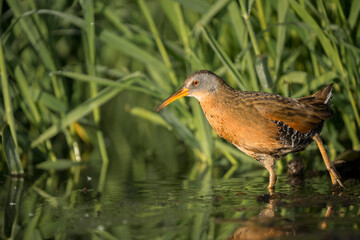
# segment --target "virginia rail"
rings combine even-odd
[[[343,187],[340,177],[327,155],[319,135],[322,129],[324,121],[332,117],[333,113],[329,105],[332,95],[332,83],[310,96],[294,99],[269,93],[235,90],[228,85],[218,75],[206,70],[202,70],[194,73],[187,78],[182,87],[167,99],[158,107],[157,112],[177,99],[186,96],[192,96],[198,100],[209,123],[219,136],[224,138],[243,152],[259,161],[269,171],[269,189],[273,189],[276,181],[276,175],[274,171],[275,161],[289,153],[301,151],[314,140],[316,141],[331,179],[333,185],[339,185]]]

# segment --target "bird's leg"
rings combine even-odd
[[[269,174],[269,182],[268,189],[274,189],[275,187],[275,185],[277,177],[274,170],[274,165],[270,166],[266,165],[264,165],[267,170],[268,170]]]
[[[326,152],[319,134],[316,134],[313,138],[316,142],[320,151],[324,162],[326,167],[329,172],[333,186],[338,184],[342,187],[344,187],[341,181],[341,178],[339,174],[336,170],[332,163],[329,159]]]
[[[257,157],[256,159],[261,163],[262,163],[264,167],[268,170],[269,174],[269,182],[268,189],[274,189],[275,187],[276,180],[277,178],[274,170],[275,160],[274,158],[269,155],[261,155],[261,157]]]

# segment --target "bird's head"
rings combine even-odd
[[[194,73],[187,78],[184,83],[182,87],[179,89],[162,103],[156,110],[159,111],[166,106],[172,102],[176,100],[185,96],[190,96],[195,97],[199,102],[203,99],[216,92],[219,86],[223,81],[222,79],[215,74],[209,71],[205,70],[201,70]]]

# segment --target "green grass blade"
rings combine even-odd
[[[32,87],[30,87],[29,90],[30,95],[33,101],[40,103],[44,105],[50,109],[56,112],[61,113],[65,113],[68,109],[67,105],[63,102],[57,98],[53,95],[42,90]]]
[[[277,24],[278,22],[277,31],[276,51],[275,62],[275,72],[274,81],[276,82],[278,78],[281,60],[282,58],[283,51],[285,47],[285,43],[287,26],[284,24],[285,22],[288,10],[288,2],[285,0],[280,0],[279,2],[278,0],[277,11],[278,12],[277,19]]]
[[[9,125],[12,137],[14,141],[15,146],[17,147],[18,145],[17,137],[15,127],[15,121],[13,113],[13,109],[12,102],[10,94],[11,92],[8,80],[9,80],[8,77],[5,60],[5,56],[4,55],[2,42],[0,42],[0,72],[2,91],[4,101],[6,117],[6,120]]]
[[[304,7],[295,1],[293,0],[289,0],[289,2],[292,8],[308,26],[312,29],[313,29],[319,40],[323,48],[323,49],[327,55],[332,61],[335,67],[339,73],[343,76],[345,75],[345,71],[343,67],[342,63],[337,51],[334,47],[330,40],[327,38],[324,32],[317,23],[314,19]]]
[[[180,5],[180,4],[174,1],[160,0],[159,0],[160,6],[161,4],[162,9],[171,23],[173,30],[178,34],[176,35],[180,36],[180,24],[178,21],[176,10],[176,8],[180,9],[181,12]]]
[[[256,160],[255,162],[254,159],[242,152],[233,146],[226,143],[219,139],[215,141],[215,149],[217,149],[219,151],[226,151],[233,156],[235,156],[239,162],[243,163],[256,164]]]
[[[157,92],[153,84],[151,85],[147,82],[143,81],[145,75],[140,72],[135,72],[127,75],[118,80],[113,80],[105,78],[94,76],[90,76],[86,74],[74,72],[64,71],[58,71],[52,73],[76,80],[84,82],[94,82],[99,85],[108,86],[119,87],[123,87],[130,90],[141,92],[154,97],[162,99]],[[129,81],[132,81],[142,86],[125,85],[123,84]]]
[[[245,21],[247,28],[254,50],[256,56],[260,56],[261,54],[260,49],[258,45],[254,31],[252,25],[250,21],[250,13],[251,9],[246,10],[244,2],[244,0],[239,0],[239,1],[241,8],[242,15]],[[249,8],[251,5],[252,4],[249,4]]]
[[[168,71],[165,65],[158,59],[152,55],[147,51],[138,46],[122,37],[121,37],[114,33],[110,31],[106,30],[102,30],[98,29],[98,36],[100,40],[119,50],[123,53],[141,62],[150,67],[157,69],[157,71],[165,73]],[[167,87],[166,81],[162,80],[162,81]]]
[[[360,11],[360,1],[352,1],[350,9],[349,20],[350,28],[353,29],[356,25],[358,23],[358,19]]]
[[[213,145],[213,138],[211,134],[211,129],[209,124],[207,121],[199,104],[196,100],[192,100],[191,102],[193,113],[194,118],[194,123],[196,127],[195,137],[196,136],[200,145],[205,158],[204,160],[205,160],[210,167],[212,165]]]
[[[162,110],[160,113],[163,118],[173,127],[175,133],[191,148],[201,152],[201,147],[198,141],[191,131],[177,118],[174,114],[167,110]]]
[[[206,25],[210,22],[212,18],[222,10],[228,4],[230,0],[219,0],[213,3],[210,8],[206,9],[208,10],[203,14],[202,15],[200,20],[196,23],[194,28],[194,32],[197,33],[201,32]]]
[[[15,143],[11,133],[10,128],[7,124],[2,130],[2,142],[6,160],[10,173],[15,176],[18,175],[23,175],[24,173],[22,165],[20,159],[16,144]]]
[[[32,189],[45,200],[50,204],[50,206],[54,207],[55,208],[59,207],[60,203],[59,199],[51,195],[42,189],[41,189],[34,185],[32,185]]]
[[[55,64],[47,47],[45,42],[44,41],[32,20],[29,15],[25,18],[23,16],[24,11],[21,6],[23,6],[19,0],[9,0],[8,3],[14,13],[15,16],[19,18],[19,22],[21,26],[27,37],[36,51],[39,55],[39,57],[47,68],[50,70],[54,70],[56,69]]]
[[[124,81],[135,78],[139,78],[143,76],[140,72],[136,72],[132,74],[130,74],[125,77],[120,80],[122,81],[116,81],[101,77],[96,76],[92,76],[87,74],[80,73],[67,71],[57,71],[52,73],[58,75],[77,80],[90,83],[93,82],[97,84],[105,86],[122,87],[124,86]]]
[[[115,27],[123,33],[125,37],[132,37],[133,35],[133,34],[129,28],[125,24],[121,22],[115,10],[110,6],[104,4],[107,4],[99,1],[96,1],[96,8],[100,8],[103,9],[103,13],[105,18],[109,20]]]
[[[264,90],[269,90],[270,86],[272,86],[272,81],[269,70],[268,69],[268,63],[266,54],[261,56],[256,56],[255,61],[255,67],[259,81],[261,85]]]
[[[121,87],[127,90],[143,93],[144,93],[155,98],[162,99],[160,95],[155,91],[147,86],[142,86],[142,87],[130,85],[124,85],[124,83],[130,80],[141,80],[144,76],[143,74],[139,72],[135,72],[127,75],[127,76],[122,78],[118,81],[116,81],[100,77],[94,76],[90,76],[86,74],[66,71],[58,71],[51,73],[54,74],[61,75],[61,76],[70,78],[76,80],[86,82],[93,82],[99,85],[117,87]]]
[[[271,1],[267,1],[257,0],[255,2],[257,15],[256,13],[256,15],[257,19],[260,24],[261,29],[263,33],[263,37],[259,38],[259,41],[265,40],[264,42],[266,46],[266,50],[265,50],[268,56],[273,59],[275,58],[275,53],[274,48],[272,43],[271,34],[268,24],[269,20],[267,19],[266,21],[266,17],[268,17],[268,13],[267,9],[272,8],[271,3]],[[250,1],[249,4],[248,2],[249,8],[253,5]],[[283,7],[280,2],[276,5]],[[266,12],[265,14],[264,10],[265,8]],[[250,8],[249,11],[250,13]]]
[[[53,170],[57,171],[66,170],[72,167],[81,165],[83,164],[79,162],[75,162],[67,159],[57,159],[57,161],[55,162],[51,161],[47,161],[40,163],[36,165],[36,168],[44,170]]]
[[[174,86],[176,86],[177,82],[178,82],[174,72],[168,55],[164,45],[160,37],[160,35],[154,22],[154,21],[144,0],[138,0],[137,2],[145,17],[152,33],[154,37],[154,39],[158,48],[163,61],[165,65],[168,69],[169,76],[171,81]]]
[[[99,192],[103,192],[104,188],[105,188],[105,184],[109,162],[108,154],[106,148],[104,136],[102,131],[97,131],[96,133],[98,141],[99,146],[100,154],[102,157],[102,163],[99,180],[98,189]]]
[[[94,12],[93,1],[90,0],[80,1],[82,6],[85,19],[85,30],[85,39],[83,36],[84,48],[86,57],[87,69],[90,76],[95,76],[95,25]],[[102,165],[100,175],[98,189],[99,192],[102,192],[104,188],[107,170],[109,160],[102,131],[98,129],[96,132],[97,137],[102,161]],[[93,109],[93,115],[96,125],[99,125],[101,120],[100,113],[100,109],[97,107]],[[91,98],[95,98],[98,91],[97,84],[94,82],[90,82],[90,94]]]
[[[235,1],[231,1],[228,6],[229,15],[232,25],[236,38],[236,39],[241,47],[243,48],[247,47],[245,45],[245,43],[247,43],[248,34],[246,30],[246,26],[245,26],[243,18],[241,18],[241,13],[238,5]]]
[[[88,64],[87,68],[89,69],[90,67],[91,71],[94,71],[93,65],[95,64],[95,26],[94,11],[93,2],[92,0],[83,0],[85,1],[80,1],[82,7],[83,13],[85,20],[85,27],[82,29],[85,31],[86,37],[85,37],[88,44],[88,46],[85,50],[87,53]]]
[[[20,91],[28,107],[35,122],[35,124],[39,124],[41,120],[41,117],[39,112],[36,106],[35,102],[31,96],[30,88],[26,80],[25,74],[24,73],[20,66],[16,66],[15,69],[15,78],[17,82],[20,89]]]
[[[83,29],[87,26],[84,25],[86,24],[84,20],[84,19],[81,18],[74,15],[58,11],[47,9],[40,9],[38,10],[30,11],[26,14],[24,16],[35,14],[43,14],[55,16],[60,18],[64,20],[69,23],[71,23],[80,28]]]
[[[199,13],[203,13],[207,11],[211,6],[211,4],[205,0],[195,0],[197,1],[189,0],[174,0],[177,2],[186,8],[187,8]]]
[[[184,52],[179,54],[184,60],[186,66],[185,67],[191,71],[208,68],[204,66],[204,65],[193,50],[194,44],[195,46],[195,41],[191,38],[192,34],[190,28],[187,24],[184,19],[183,12],[181,8],[179,3],[169,1],[165,0],[160,1],[166,15],[172,24],[172,25],[178,36],[182,40]]]
[[[233,63],[224,51],[216,40],[209,32],[206,28],[202,28],[204,37],[215,52],[221,61],[227,68],[236,81],[237,84],[241,90],[243,90],[248,89],[246,83],[238,71]]]
[[[93,229],[92,232],[91,232],[94,239],[98,239],[111,240],[118,240],[119,238],[115,236],[111,233],[108,232],[108,231],[96,229]]]
[[[230,16],[232,27],[236,35],[236,39],[244,54],[244,70],[248,71],[249,77],[249,83],[247,86],[249,90],[259,90],[258,82],[257,80],[254,61],[253,55],[251,54],[250,49],[248,42],[248,34],[244,20],[241,16],[241,12],[238,4],[234,1],[228,4],[228,9]]]
[[[94,15],[93,0],[86,0],[84,1],[80,1],[85,19],[85,26],[83,29],[83,36],[84,48],[86,64],[87,71],[90,76],[95,76],[95,22]],[[97,93],[97,83],[90,81],[90,97],[94,97]],[[93,113],[94,120],[97,125],[100,121],[100,113],[99,108],[94,108]]]
[[[4,213],[3,221],[2,225],[3,225],[2,235],[7,239],[14,239],[16,235],[16,226],[19,219],[20,211],[19,213],[20,206],[23,207],[22,203],[21,198],[23,191],[24,179],[20,178],[11,178],[7,180],[9,183],[7,194],[6,202],[4,202],[4,207],[2,208]],[[4,198],[5,200],[5,195]]]
[[[134,107],[129,110],[130,114],[146,120],[153,123],[153,124],[165,127],[166,128],[171,131],[173,129],[171,125],[168,124],[159,114],[155,113],[152,111],[147,110],[143,108],[138,107]]]
[[[53,58],[48,47],[48,46],[44,40],[45,39],[38,30],[36,24],[32,20],[30,14],[26,20],[23,16],[24,11],[21,6],[22,6],[19,0],[9,0],[8,3],[13,11],[15,16],[19,18],[19,22],[21,27],[25,34],[38,55],[38,56],[48,71],[52,71],[56,70],[56,66]],[[51,81],[54,92],[57,98],[61,99],[65,96],[64,92],[64,88],[61,82],[59,82],[55,77],[51,77]]]
[[[71,124],[77,121],[91,112],[95,108],[100,106],[108,101],[115,96],[125,88],[120,87],[116,88],[111,87],[107,87],[101,91],[93,98],[87,100],[72,110],[68,113],[58,122],[54,124],[50,127],[38,137],[32,141],[31,146],[33,148],[37,146],[41,143],[57,134],[62,130],[67,127]]]
[[[345,125],[346,128],[353,145],[352,148],[353,150],[358,151],[360,150],[360,144],[356,130],[356,125],[351,115],[347,114],[348,113],[344,113],[343,112],[342,117],[344,121]]]
[[[109,45],[120,51],[124,54],[152,68],[157,69],[158,72],[167,73],[168,71],[167,67],[162,62],[147,51],[133,43],[125,38],[120,36],[113,32],[109,30],[96,27],[95,31],[96,35],[100,40]],[[85,28],[85,21],[82,19],[73,15],[52,10],[43,9],[32,12],[32,14],[47,14],[59,17],[66,21],[71,23],[81,28]],[[158,79],[161,84],[158,84],[163,88],[169,84],[163,79]],[[168,91],[172,90],[169,87]]]

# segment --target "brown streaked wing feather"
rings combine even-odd
[[[331,117],[332,113],[331,109],[327,106],[314,97],[311,96],[306,98],[297,99],[293,99],[285,97],[274,95],[268,95],[266,99],[262,99],[256,100],[252,102],[253,107],[257,109],[263,116],[271,120],[283,122],[288,125],[294,129],[303,133],[310,131],[323,121]]]

